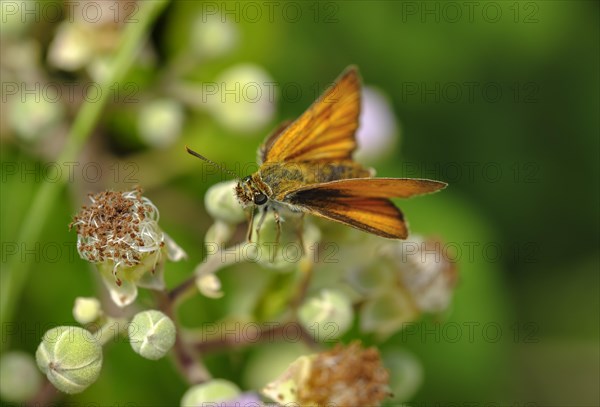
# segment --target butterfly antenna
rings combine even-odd
[[[237,174],[232,171],[229,170],[217,163],[205,157],[191,149],[186,146],[187,147],[185,147],[188,153],[202,160],[211,164],[227,174],[231,175],[235,178],[240,178]]]

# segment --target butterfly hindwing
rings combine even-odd
[[[349,225],[364,231],[388,238],[405,239],[408,233],[402,212],[387,198],[398,197],[405,198],[426,193],[434,192],[445,187],[446,183],[421,179],[377,178],[361,178],[359,179],[346,179],[307,186],[291,192],[285,197],[284,202],[313,214]]]

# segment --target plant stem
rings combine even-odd
[[[173,349],[174,353],[174,361],[179,371],[189,384],[199,384],[210,380],[211,375],[204,365],[200,360],[200,356],[195,354],[189,345],[182,336],[180,325],[174,311],[174,305],[167,291],[155,291],[159,307],[174,323],[177,328],[177,332],[175,342]]]
[[[83,145],[91,133],[99,119],[103,108],[107,104],[110,93],[110,87],[122,79],[137,56],[139,50],[144,43],[150,27],[157,17],[167,4],[168,0],[142,1],[137,16],[137,22],[128,24],[124,30],[122,43],[116,54],[111,69],[99,85],[101,90],[100,97],[93,99],[86,99],[82,105],[68,134],[66,146],[58,158],[58,162],[66,162],[75,161]],[[26,247],[30,247],[38,240],[43,227],[56,200],[67,180],[67,176],[63,176],[55,183],[45,182],[38,190],[26,215],[17,240]],[[1,273],[0,280],[0,325],[4,326],[13,316],[14,310],[30,271],[30,263],[20,261],[20,256],[13,256]],[[2,341],[1,347],[5,347],[8,341]]]
[[[238,347],[255,345],[259,343],[273,343],[276,341],[282,341],[292,342],[290,337],[291,331],[300,333],[300,337],[295,337],[294,341],[300,340],[309,346],[314,347],[317,343],[307,330],[298,322],[290,321],[283,323],[271,324],[258,328],[255,335],[248,335],[247,329],[240,331],[240,335],[222,335],[214,339],[202,340],[194,341],[191,337],[189,342],[197,350],[203,353],[211,352]]]
[[[211,255],[206,257],[203,262],[198,266],[193,274],[188,278],[168,292],[169,300],[173,303],[175,307],[185,299],[192,295],[196,288],[196,281],[198,277],[215,273],[222,268],[232,264],[237,263],[241,255],[239,253],[245,243],[241,243],[224,250],[220,250]],[[224,257],[223,253],[228,253]]]

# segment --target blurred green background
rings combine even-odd
[[[455,250],[460,277],[452,308],[440,319],[431,319],[386,341],[382,349],[410,349],[423,364],[424,381],[411,401],[418,405],[496,402],[503,405],[588,406],[599,405],[599,137],[599,3],[588,1],[488,2],[405,2],[401,1],[303,2],[223,2],[177,1],[168,4],[148,28],[148,40],[121,81],[112,83],[107,103],[77,158],[74,173],[52,198],[33,203],[37,190],[57,179],[52,164],[65,148],[67,130],[73,125],[88,85],[106,78],[106,64],[123,40],[122,32],[145,15],[130,1],[117,6],[131,21],[113,25],[115,9],[100,8],[108,20],[95,21],[93,9],[71,23],[66,5],[59,3],[62,19],[43,3],[28,3],[41,17],[25,16],[20,2],[2,2],[2,199],[1,216],[3,285],[8,265],[18,263],[25,278],[22,290],[9,291],[16,308],[2,324],[2,349],[34,352],[44,331],[58,324],[73,324],[71,310],[75,296],[92,296],[103,289],[95,273],[75,254],[75,234],[66,227],[89,192],[140,185],[161,211],[161,226],[190,254],[187,262],[168,265],[166,278],[169,287],[184,279],[202,259],[203,236],[211,222],[204,208],[203,195],[208,187],[226,177],[186,155],[185,144],[231,169],[248,168],[263,137],[281,120],[297,117],[348,64],[358,65],[365,85],[376,90],[383,114],[368,119],[382,138],[366,138],[364,162],[377,168],[379,176],[436,178],[450,183],[445,192],[400,203],[415,233],[438,236]],[[108,346],[101,378],[88,391],[64,400],[100,404],[166,405],[180,398],[186,387],[168,360],[153,362],[138,357],[124,341]],[[252,103],[216,103],[210,85],[243,81],[270,84]],[[193,299],[182,308],[183,323],[192,326],[216,320],[233,297],[225,300]],[[246,387],[242,362],[258,357],[252,349],[208,358],[217,373]],[[40,225],[38,243],[21,244],[19,237],[33,205],[48,206],[49,215]],[[223,273],[225,289],[238,290],[244,273]],[[463,336],[455,341],[435,326],[455,321]],[[54,87],[62,89],[61,96],[54,100]],[[147,292],[140,303],[150,304]]]

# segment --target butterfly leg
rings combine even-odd
[[[281,233],[281,221],[279,213],[275,208],[272,208],[276,225],[276,238],[273,252],[272,261],[273,263],[275,260],[275,255],[278,249]]]
[[[305,214],[303,212],[300,217],[299,226],[297,230],[298,236],[298,240],[300,245],[302,256],[304,256],[307,252],[306,248],[305,247],[303,236],[304,226],[304,218]]]
[[[253,208],[252,207],[249,218],[249,223],[247,235],[247,241],[250,243],[252,243],[252,233],[254,221],[254,215],[255,209]]]
[[[260,230],[262,227],[262,225],[266,217],[269,207],[270,206],[266,205],[263,208],[263,210],[258,222],[256,229],[256,239],[258,243],[259,239]]]

